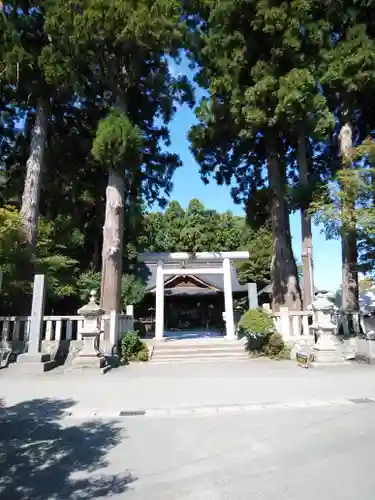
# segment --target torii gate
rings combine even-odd
[[[224,283],[225,320],[226,328],[226,339],[231,340],[236,338],[234,319],[232,290],[231,273],[231,260],[248,260],[250,256],[248,251],[239,251],[235,252],[200,252],[193,254],[185,252],[171,253],[142,253],[138,255],[138,261],[143,262],[157,262],[156,289],[155,324],[155,338],[162,341],[164,334],[164,276],[169,275],[184,275],[188,273],[192,275],[206,274],[222,274]],[[214,260],[222,262],[222,266],[216,268],[208,267],[186,268],[181,269],[175,268],[165,268],[163,263],[172,262],[183,262],[206,261],[210,261]]]

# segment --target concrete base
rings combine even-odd
[[[78,355],[72,359],[71,369],[101,369],[105,367],[106,361],[104,356],[84,356]]]
[[[230,341],[234,341],[238,340],[236,335],[234,336],[225,335],[224,338],[225,340]]]
[[[309,356],[313,355],[313,347],[315,343],[315,339],[314,336],[307,336],[303,338],[299,338],[296,342],[285,340],[285,345],[291,348],[291,360],[295,360],[297,352],[301,352]]]
[[[36,354],[22,353],[17,358],[17,362],[12,364],[12,370],[21,373],[32,374],[41,373],[49,371],[55,367],[56,363],[49,354]]]
[[[346,361],[345,357],[340,349],[330,350],[320,350],[315,348],[314,347],[312,351],[314,358],[314,362],[319,363],[340,363]]]
[[[373,365],[375,364],[375,341],[372,339],[360,338],[356,338],[357,346],[355,358],[358,361]]]

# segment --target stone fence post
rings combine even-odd
[[[280,307],[280,332],[284,340],[284,341],[288,341],[290,339],[291,335],[291,324],[288,307]]]
[[[18,356],[17,361],[14,368],[25,373],[34,373],[47,371],[51,369],[55,366],[55,361],[52,359],[50,354],[41,354],[41,345],[43,330],[43,325],[45,298],[46,286],[44,274],[36,274],[34,279],[32,305],[29,332],[26,341],[26,352]]]

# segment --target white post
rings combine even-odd
[[[291,334],[289,311],[288,307],[284,306],[283,306],[281,307],[280,308],[280,332],[282,336],[284,341],[289,340],[291,336]]]
[[[226,338],[231,340],[236,338],[234,321],[233,306],[232,286],[231,279],[231,264],[229,258],[224,258],[223,263],[224,289],[225,312],[226,330]]]
[[[30,355],[37,356],[40,352],[41,342],[42,338],[45,295],[45,290],[46,286],[45,281],[45,276],[42,274],[37,274],[34,278],[33,292],[31,316],[31,322],[28,340],[28,349],[27,353]]]
[[[116,346],[117,348],[117,344],[119,339],[120,332],[119,331],[119,319],[118,314],[115,310],[111,310],[110,315],[110,320],[109,335],[111,347]]]
[[[156,290],[155,325],[155,338],[159,340],[163,339],[164,333],[164,264],[163,260],[159,260],[157,265],[156,284]]]
[[[248,305],[249,309],[256,309],[259,307],[258,300],[257,284],[255,283],[249,283],[247,284],[248,288]]]

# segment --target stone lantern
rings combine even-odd
[[[105,361],[105,359],[99,349],[100,331],[100,321],[104,311],[96,302],[96,291],[91,291],[89,302],[78,310],[78,314],[84,316],[84,325],[80,332],[82,337],[83,344],[83,348],[73,360],[72,362],[75,366],[85,368],[103,368]]]
[[[338,337],[337,336],[337,326],[332,320],[333,315],[337,313],[338,309],[327,297],[322,294],[318,294],[316,298],[311,305],[314,315],[314,323],[309,327],[317,337],[317,341],[313,348],[314,356],[314,360],[317,362],[328,362],[328,363],[344,361],[344,358]]]

